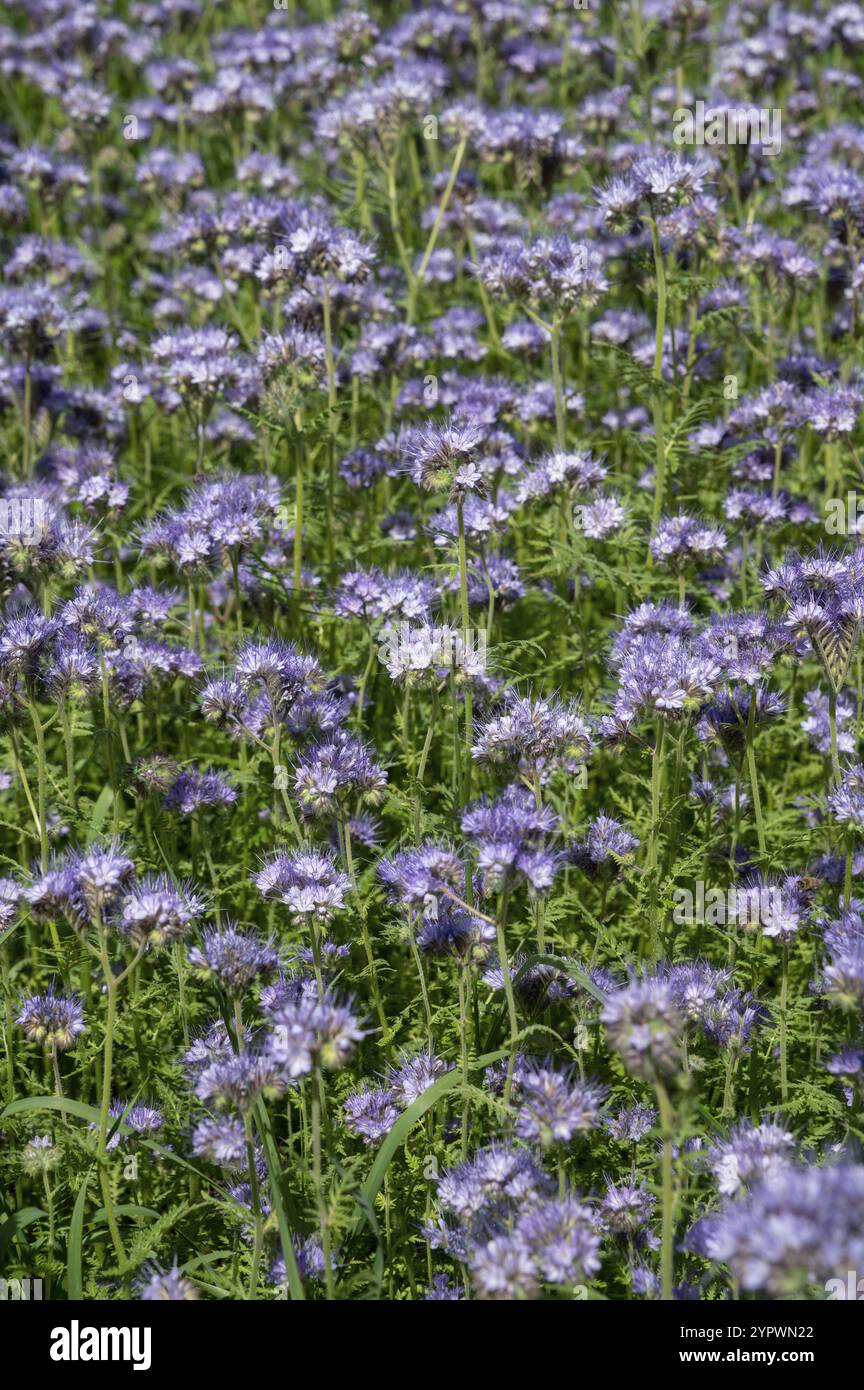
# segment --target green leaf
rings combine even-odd
[[[97,1108],[70,1099],[54,1096],[25,1097],[9,1103],[0,1114],[0,1121],[16,1114],[38,1110],[58,1111],[98,1125],[101,1117]],[[136,1134],[139,1145],[146,1148],[164,1160],[172,1162],[202,1177],[200,1169],[170,1149],[163,1146],[151,1139],[143,1139]],[[122,1121],[118,1119],[112,1128],[112,1132],[127,1135],[136,1133]]]
[[[292,1299],[304,1301],[305,1295],[297,1264],[289,1225],[287,1220],[279,1159],[267,1109],[263,1099],[259,1098],[255,1113],[257,1126],[261,1135],[270,1182],[272,1202],[277,1219],[288,1284]]]
[[[0,1121],[16,1114],[39,1110],[53,1110],[98,1123],[100,1116],[98,1109],[74,1100],[52,1096],[36,1096],[23,1098],[9,1103],[0,1114]]]
[[[352,1234],[357,1235],[368,1218],[367,1212],[373,1209],[375,1199],[383,1183],[388,1168],[395,1155],[419,1120],[447,1094],[462,1084],[462,1070],[457,1067],[438,1080],[404,1111],[386,1137],[379,1150],[358,1200],[364,1209],[355,1224]],[[477,1069],[484,1068],[508,1056],[508,1050],[504,1049],[483,1055],[472,1064]]]
[[[69,1229],[67,1248],[67,1277],[66,1282],[67,1296],[70,1301],[80,1301],[83,1296],[82,1253],[83,1227],[88,1185],[92,1171],[91,1167],[84,1176],[77,1194]]]
[[[133,1204],[121,1204],[114,1207],[115,1215],[135,1216],[158,1219],[161,1214],[156,1210]],[[108,1217],[107,1209],[103,1207],[96,1211],[92,1219],[95,1224],[100,1224],[107,1221]]]
[[[514,987],[532,967],[538,964],[547,964],[576,980],[585,990],[601,1003],[605,1003],[606,997],[603,993],[579,967],[559,956],[534,954],[525,959],[512,979]],[[487,1045],[498,1034],[506,1016],[506,1004],[502,1004],[486,1038]]]
[[[20,1235],[25,1228],[34,1222],[47,1217],[47,1213],[36,1207],[23,1207],[9,1215],[0,1227],[0,1257],[3,1256],[9,1244]]]
[[[537,964],[543,964],[554,967],[562,973],[577,981],[585,991],[589,993],[600,1003],[606,1003],[606,996],[602,991],[581,968],[561,957],[553,955],[541,955],[537,954],[528,957],[523,963],[513,980],[514,984],[521,978],[523,974]]]
[[[86,843],[90,844],[100,835],[113,801],[114,794],[110,785],[105,785],[93,807],[87,832]]]

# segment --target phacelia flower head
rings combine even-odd
[[[386,772],[373,758],[363,741],[354,735],[341,733],[328,741],[316,744],[298,759],[295,771],[295,790],[302,812],[310,817],[338,814],[348,806],[379,804],[383,796],[387,778]]]
[[[344,1104],[345,1123],[350,1132],[362,1138],[369,1145],[379,1142],[390,1130],[398,1118],[400,1111],[391,1092],[388,1088],[372,1087],[363,1089],[348,1096]]]
[[[845,1163],[815,1167],[786,1166],[759,1182],[754,1189],[715,1216],[705,1218],[697,1235],[699,1249],[708,1259],[727,1266],[742,1288],[748,1291],[760,1290],[780,1298],[803,1294],[812,1284],[825,1288],[826,1281],[848,1270],[860,1270],[864,1256],[864,1166]]]
[[[298,920],[313,920],[322,924],[327,922],[344,907],[345,899],[350,887],[349,876],[338,869],[332,852],[304,851],[292,853],[277,851],[271,855],[255,877],[256,886],[263,896],[281,901]]]
[[[795,1159],[796,1146],[792,1135],[778,1124],[768,1121],[755,1125],[748,1121],[742,1121],[732,1129],[726,1139],[717,1141],[708,1152],[707,1161],[722,1196],[735,1196],[744,1188],[748,1188],[764,1178],[774,1177]]]
[[[611,1046],[618,1052],[629,1071],[648,1080],[674,1073],[680,1064],[680,1041],[683,1030],[683,1019],[675,1002],[671,986],[663,980],[649,978],[633,982],[609,995],[601,1015]]]
[[[271,940],[263,940],[229,923],[224,926],[206,929],[203,934],[201,947],[193,947],[189,953],[189,962],[206,977],[212,978],[232,997],[242,997],[257,979],[265,979],[277,970],[279,959]]]
[[[164,1270],[154,1263],[145,1268],[145,1276],[140,1285],[139,1300],[144,1301],[196,1301],[199,1297],[197,1286],[189,1279],[183,1275],[176,1263],[170,1269]]]
[[[17,1021],[28,1039],[39,1044],[50,1052],[69,1051],[85,1028],[83,1006],[82,1002],[77,996],[57,991],[53,981],[45,993],[27,997],[22,1002]]]
[[[514,698],[505,705],[502,711],[481,724],[477,730],[472,755],[478,762],[507,766],[530,777],[561,770],[573,772],[587,759],[594,745],[590,725],[577,701],[564,702],[554,698],[546,700]]]
[[[166,875],[150,874],[136,882],[129,893],[122,899],[120,910],[120,928],[136,947],[146,941],[153,947],[161,947],[182,939],[205,910],[207,901],[189,885],[176,882]]]
[[[557,816],[547,807],[537,807],[534,797],[522,786],[512,784],[494,801],[480,801],[463,813],[462,830],[476,844],[482,891],[495,893],[523,881],[533,893],[542,893],[550,887],[560,864],[560,856],[546,847],[546,837],[557,827]]]
[[[517,1112],[515,1124],[516,1132],[521,1138],[544,1149],[554,1146],[570,1144],[576,1136],[585,1134],[598,1125],[605,1092],[603,1087],[581,1080],[569,1072],[557,1070],[550,1065],[538,1066],[527,1068],[520,1078]]]

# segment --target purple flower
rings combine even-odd
[[[366,1088],[348,1096],[344,1104],[345,1124],[350,1132],[362,1138],[369,1145],[377,1143],[388,1134],[400,1113],[391,1091],[383,1088]]]
[[[163,1270],[153,1263],[145,1267],[145,1276],[140,1285],[139,1301],[196,1301],[199,1296],[196,1286],[183,1275],[176,1263],[168,1270]]]
[[[839,691],[845,679],[864,616],[864,549],[857,549],[844,554],[827,553],[820,550],[807,556],[791,555],[779,566],[768,571],[762,580],[768,594],[780,596],[787,605],[786,628],[796,637],[808,637],[835,692]]]
[[[755,1125],[748,1121],[742,1121],[731,1130],[727,1139],[716,1142],[708,1152],[707,1161],[722,1196],[736,1196],[744,1187],[751,1187],[763,1178],[772,1178],[783,1172],[784,1168],[794,1161],[796,1146],[792,1135],[775,1123],[765,1122]]]
[[[476,846],[483,893],[496,893],[523,881],[534,894],[544,892],[550,887],[560,864],[560,855],[546,848],[546,837],[557,827],[557,817],[548,807],[537,807],[533,796],[523,787],[512,783],[493,801],[480,801],[463,813],[462,828]]]
[[[864,1166],[840,1163],[821,1167],[797,1168],[789,1165],[759,1183],[752,1192],[704,1221],[697,1235],[699,1249],[708,1259],[728,1266],[733,1276],[746,1291],[761,1290],[781,1299],[804,1292],[812,1284],[823,1285],[830,1278],[849,1270],[861,1269],[864,1258]]]
[[[590,821],[586,839],[573,846],[569,853],[570,859],[592,877],[606,870],[616,873],[632,860],[641,841],[615,818],[602,814]]]
[[[22,1000],[20,1012],[16,1020],[23,1030],[28,1040],[36,1042],[51,1052],[65,1051],[71,1048],[85,1028],[82,1001],[76,996],[57,991],[53,981],[45,993],[30,996]]]
[[[620,663],[618,688],[615,695],[612,719],[601,726],[609,733],[627,732],[639,720],[657,716],[670,719],[695,713],[709,700],[716,689],[722,670],[720,662],[706,651],[699,651],[693,643],[678,635],[662,635],[651,631],[630,637]]]
[[[553,1146],[570,1144],[576,1136],[585,1134],[598,1125],[605,1089],[593,1083],[580,1080],[569,1071],[557,1071],[549,1065],[535,1066],[524,1071],[520,1077],[515,1129],[520,1138],[546,1149]]]
[[[268,978],[277,969],[279,962],[272,940],[262,940],[232,924],[204,930],[201,946],[189,950],[189,962],[206,977],[212,978],[230,995],[238,998],[244,995],[257,978]]]
[[[630,1073],[650,1080],[675,1072],[680,1064],[680,1040],[683,1030],[683,1020],[676,1003],[671,985],[660,979],[634,980],[625,987],[609,995],[601,1014],[610,1044],[619,1054]]]
[[[298,759],[295,771],[295,789],[302,812],[311,817],[338,814],[349,804],[361,803],[374,806],[381,803],[388,775],[371,756],[364,743],[356,736],[342,733],[330,740],[313,746]]]
[[[424,1301],[460,1301],[464,1299],[464,1293],[451,1283],[446,1275],[440,1274],[434,1276],[424,1295]]]
[[[600,1203],[600,1211],[608,1229],[613,1232],[631,1237],[643,1229],[651,1219],[656,1200],[652,1194],[640,1183],[633,1182],[617,1184],[607,1180],[606,1191]]]
[[[864,765],[858,763],[844,769],[840,785],[828,795],[828,805],[836,820],[847,825],[850,829],[859,832],[864,831]]]
[[[593,308],[610,285],[603,271],[603,255],[593,244],[573,242],[568,236],[561,233],[548,237],[541,237],[516,249],[509,248],[483,256],[475,270],[479,278],[491,295],[529,305],[549,320],[553,315],[562,318],[581,309]]]
[[[243,1169],[248,1162],[246,1135],[242,1120],[234,1116],[224,1115],[217,1118],[205,1117],[195,1125],[192,1135],[192,1149],[195,1154],[227,1169]]]
[[[348,875],[340,871],[332,854],[305,850],[291,854],[283,851],[273,853],[254,879],[256,886],[263,896],[276,898],[288,907],[291,915],[300,920],[313,920],[323,924],[331,920],[334,914],[343,908],[351,884]]]
[[[606,1117],[604,1123],[611,1137],[619,1143],[637,1144],[651,1132],[657,1122],[658,1112],[651,1106],[637,1103],[631,1106],[622,1108],[614,1114]]]
[[[533,778],[561,769],[572,773],[588,758],[593,746],[590,726],[577,701],[564,702],[557,699],[537,700],[515,697],[506,704],[501,711],[477,727],[472,755],[477,762],[507,766]]]
[[[120,907],[120,928],[136,947],[146,941],[153,947],[160,947],[182,939],[205,910],[206,902],[203,896],[194,892],[189,884],[177,883],[166,875],[150,874],[139,880],[122,900]]]
[[[107,1148],[112,1151],[118,1148],[125,1142],[134,1136],[150,1137],[164,1127],[164,1117],[160,1111],[154,1107],[143,1104],[130,1104],[127,1100],[115,1099],[109,1104],[109,1118],[121,1121],[122,1125],[132,1131],[132,1136],[128,1135],[118,1126],[107,1142]],[[89,1128],[98,1129],[97,1125],[93,1123]]]
[[[292,1235],[292,1244],[299,1274],[304,1279],[310,1279],[320,1282],[324,1281],[326,1274],[326,1264],[324,1252],[320,1237],[312,1235],[301,1237]],[[278,1286],[285,1286],[287,1282],[284,1256],[280,1253],[273,1262],[270,1273],[270,1282]],[[335,1252],[331,1251],[330,1255],[331,1269],[337,1269],[339,1263],[335,1256]]]
[[[659,567],[681,572],[693,563],[712,564],[722,556],[727,547],[727,537],[721,529],[682,512],[675,516],[662,517],[650,542],[651,554]]]
[[[458,891],[464,884],[465,868],[458,854],[446,843],[427,840],[418,846],[399,851],[389,858],[382,858],[377,865],[377,873],[389,890],[392,900],[425,911],[434,904],[437,916],[442,906],[442,897],[446,900],[447,889]]]
[[[188,768],[180,771],[166,792],[163,801],[164,809],[178,812],[187,817],[204,808],[232,805],[237,799],[237,792],[225,776],[212,769],[201,770]]]
[[[424,916],[422,924],[417,934],[417,946],[426,955],[435,958],[456,957],[461,963],[484,964],[495,941],[496,933],[494,925],[475,915],[457,908],[452,910],[438,907],[434,915]]]
[[[701,193],[710,168],[706,160],[698,159],[687,163],[680,155],[661,150],[655,150],[637,157],[623,176],[615,177],[599,192],[598,203],[605,223],[614,230],[626,230],[642,210],[654,217],[669,214],[673,209],[692,203]]]
[[[405,1109],[422,1096],[426,1090],[452,1069],[452,1065],[428,1050],[415,1055],[404,1054],[398,1065],[389,1068],[386,1077],[388,1088],[391,1096],[399,1107]]]
[[[351,1060],[359,1042],[367,1035],[350,999],[344,1002],[328,991],[320,999],[314,991],[286,995],[268,1010],[273,1025],[266,1044],[267,1059],[280,1069],[287,1084],[307,1074],[317,1065],[329,1071],[341,1068]]]
[[[92,914],[102,914],[112,906],[134,875],[134,863],[124,852],[118,841],[113,841],[103,846],[93,845],[73,862],[80,891]]]

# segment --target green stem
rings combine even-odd
[[[427,1028],[427,1040],[430,1052],[432,1051],[432,1016],[427,984],[421,955],[417,944],[412,917],[412,910],[409,908],[407,915],[407,931],[411,950],[418,976]]]
[[[367,660],[358,688],[357,708],[357,720],[358,726],[362,731],[366,692],[375,657],[375,644],[374,635],[370,632]]]
[[[658,846],[659,836],[662,763],[665,735],[665,719],[658,717],[656,725],[655,747],[652,756],[651,795],[651,819],[648,850],[648,867],[651,874],[651,893],[650,936],[649,955],[652,960],[656,959],[659,946],[659,860]]]
[[[316,1067],[313,1083],[311,1107],[313,1164],[313,1176],[316,1198],[319,1226],[325,1263],[325,1276],[326,1296],[329,1301],[334,1300],[335,1294],[330,1246],[330,1228],[324,1193],[322,1170],[321,1131],[321,1076],[320,1069]]]
[[[552,320],[550,342],[555,401],[556,437],[556,446],[558,451],[563,453],[565,449],[565,407],[560,355],[560,344],[562,325],[562,321],[557,317]]]
[[[780,1077],[781,1099],[784,1104],[788,1098],[787,1055],[787,1031],[789,959],[789,949],[788,942],[784,941],[783,946],[781,988],[779,1010],[780,1032]]]
[[[252,1123],[251,1115],[247,1112],[242,1116],[246,1140],[246,1151],[253,1218],[253,1248],[247,1297],[248,1301],[254,1301],[257,1294],[263,1239],[263,1218],[255,1157]],[[241,1000],[234,999],[233,1009],[235,1040],[238,1054],[244,1050],[245,1043]]]
[[[302,558],[302,537],[304,494],[304,479],[302,441],[297,445],[295,520],[293,546],[293,596],[294,602],[299,612],[301,590]]]
[[[431,711],[415,779],[414,802],[414,837],[419,843],[421,827],[423,782],[434,729],[437,710],[437,691],[433,690]]]
[[[467,1011],[466,968],[460,960],[457,965],[457,979],[459,1010],[460,1046],[463,1088],[467,1088],[469,1080],[468,1017]],[[465,1159],[468,1149],[469,1104],[467,1090],[463,1095],[461,1126],[461,1157]]]
[[[467,137],[463,136],[457,146],[447,183],[441,197],[423,256],[417,271],[416,278],[410,285],[406,322],[412,325],[416,312],[418,294],[423,281],[440,232],[443,221],[467,146]]]
[[[467,558],[463,503],[460,499],[457,503],[458,553],[463,652],[466,657],[469,650],[470,636],[470,623],[467,580]],[[473,723],[472,698],[470,684],[466,681],[463,693],[465,709],[465,767],[462,785],[463,805],[470,799],[472,763]]]
[[[114,1034],[116,1015],[118,986],[112,972],[105,933],[97,912],[96,928],[99,940],[99,951],[105,982],[108,1003],[103,1051],[103,1066],[97,1153],[100,1175],[100,1182],[111,1238],[119,1261],[125,1265],[127,1258],[115,1215],[110,1180],[106,1164],[106,1152],[110,1104],[112,1085]]]
[[[74,736],[68,708],[64,703],[62,707],[61,717],[66,763],[67,793],[70,806],[75,810],[76,802],[74,748]]]
[[[661,1258],[661,1285],[663,1301],[671,1301],[673,1297],[674,1279],[674,1200],[672,1158],[672,1148],[674,1133],[672,1106],[666,1088],[660,1080],[654,1083],[660,1113],[662,1144],[661,1171],[662,1201]]]
[[[347,817],[343,816],[339,824],[340,838],[355,899],[360,911],[362,935],[369,968],[375,1006],[381,1029],[387,1031],[387,1018],[383,1007],[368,924],[366,907],[360,895],[352,853],[351,838]]]
[[[180,941],[174,942],[172,948],[178,985],[178,992],[184,1048],[188,1050],[190,1037],[188,1019],[188,1008],[186,996],[183,956]]]
[[[750,691],[750,706],[748,712],[746,739],[746,753],[750,782],[760,859],[764,859],[766,852],[764,825],[756,766],[755,749],[755,721],[757,697],[756,689]]]
[[[506,942],[506,924],[509,896],[506,889],[500,896],[498,910],[496,917],[496,933],[499,962],[501,968],[508,1013],[510,1032],[510,1052],[504,1091],[504,1105],[509,1106],[517,1046],[518,1028],[518,1021]]]
[[[395,157],[388,162],[386,169],[386,176],[388,207],[391,229],[402,267],[409,285],[412,285],[414,277],[404,240],[401,233],[396,182],[396,162]]]
[[[34,700],[29,705],[35,735],[37,754],[37,784],[38,814],[42,868],[43,872],[47,870],[49,853],[48,846],[46,811],[46,758],[44,728]]]
[[[835,787],[839,786],[841,779],[837,733],[837,693],[832,682],[828,692],[830,741],[831,755],[832,780]]]
[[[728,1120],[734,1118],[735,1112],[735,1079],[738,1063],[738,1055],[733,1047],[728,1047],[727,1053],[724,1095],[722,1109],[722,1117]]]
[[[664,429],[662,387],[662,365],[666,310],[666,284],[665,269],[656,221],[652,216],[650,222],[651,236],[657,286],[657,297],[655,335],[653,417],[654,421],[656,454],[654,502],[652,520],[652,535],[657,531],[665,498],[666,455],[664,443]],[[649,567],[651,562],[649,549]]]
[[[231,559],[233,586],[235,605],[235,615],[238,643],[242,641],[243,635],[243,624],[242,603],[239,573],[239,553],[236,548],[231,550]]]

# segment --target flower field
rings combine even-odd
[[[697,0],[440,0],[436,5],[155,0],[12,0],[0,36],[0,1293],[70,1301],[853,1300],[864,1287],[864,764],[864,515],[862,321],[864,287],[864,7]]]

